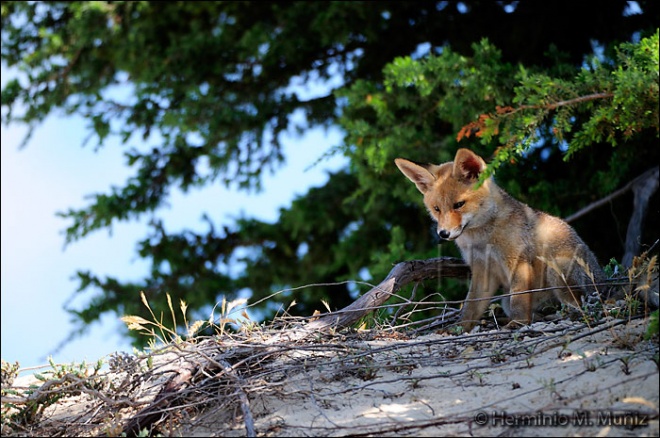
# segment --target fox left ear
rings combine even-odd
[[[456,154],[454,161],[454,165],[452,174],[455,178],[469,181],[476,180],[486,167],[485,161],[480,157],[468,149],[459,149]]]
[[[405,176],[413,182],[414,182],[419,191],[424,194],[431,189],[436,180],[436,178],[428,168],[408,160],[400,158],[396,158],[395,163],[396,165]]]

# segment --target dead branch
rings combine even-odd
[[[659,184],[659,165],[654,168],[649,170],[633,181],[632,188],[634,195],[634,200],[633,213],[629,222],[626,236],[625,247],[625,252],[621,263],[626,267],[632,266],[633,258],[640,253],[641,245],[639,240],[641,236],[643,224],[650,199],[657,189]]]
[[[237,390],[240,403],[243,414],[246,432],[246,437],[257,437],[256,433],[253,416],[251,412],[249,399],[244,388],[248,386],[246,381],[241,376],[237,374],[234,368],[230,363],[223,359],[218,359],[219,362],[228,376],[237,383]]]
[[[325,331],[331,328],[338,329],[348,327],[386,302],[390,297],[404,286],[412,282],[444,277],[460,278],[469,276],[469,266],[460,259],[448,257],[441,257],[427,260],[415,260],[397,263],[384,280],[365,294],[349,305],[340,310],[329,313],[309,323],[306,328],[307,332]]]
[[[648,170],[628,183],[626,185],[603,198],[588,205],[564,219],[568,223],[572,222],[592,211],[612,201],[632,189],[637,184],[641,184],[648,179],[655,177],[656,182],[658,178],[658,166],[655,167]]]
[[[649,408],[637,407],[628,409],[646,418],[658,419],[650,388],[657,382],[657,366],[645,366],[657,353],[657,343],[641,342],[647,323],[639,316],[621,320],[540,322],[516,331],[491,329],[457,336],[438,335],[383,338],[380,331],[345,333],[334,336],[325,336],[309,342],[285,342],[275,345],[263,341],[281,331],[271,327],[236,333],[228,333],[174,344],[138,361],[145,365],[151,360],[148,370],[131,363],[121,373],[143,370],[136,374],[141,382],[150,382],[157,376],[157,384],[135,386],[130,405],[117,405],[116,385],[110,384],[98,388],[103,397],[88,393],[92,398],[68,395],[68,402],[49,408],[38,421],[25,425],[15,422],[10,426],[22,436],[119,436],[122,432],[129,436],[142,433],[188,436],[234,436],[239,433],[240,409],[246,435],[288,436],[304,434],[312,436],[327,435],[374,436],[413,432],[425,435],[466,435],[476,413],[505,405],[524,406],[528,400],[535,400],[532,411],[548,409],[558,396],[563,409],[584,409],[583,400],[587,400],[594,416],[613,409],[607,401],[594,405],[597,394],[619,387],[610,397],[646,391],[639,398],[651,393]],[[361,406],[378,406],[374,401],[397,397],[415,391],[421,392],[403,401],[431,413],[414,421],[394,414],[390,417],[335,412],[339,400],[350,400],[354,412]],[[458,384],[466,387],[478,385],[497,396],[484,398],[482,403],[456,407],[428,394],[451,392]],[[572,371],[557,370],[556,362],[571,351],[583,351],[607,344],[606,353],[595,353],[595,359],[571,360]],[[511,388],[511,383],[497,383],[496,376],[506,374],[516,384],[518,375],[530,373],[529,367],[542,368],[550,380],[535,379]],[[607,382],[607,389],[579,379],[597,369],[614,378]],[[410,262],[392,270],[399,282],[411,281]],[[116,423],[130,414],[129,428]],[[74,409],[74,403],[92,407],[86,412]],[[113,382],[112,372],[99,376]],[[304,417],[303,412],[317,410],[316,415]],[[150,405],[136,414],[134,407]],[[631,353],[631,344],[640,346]]]
[[[172,407],[179,401],[177,396],[182,390],[190,385],[192,377],[198,366],[185,360],[174,376],[170,378],[156,397],[154,401],[131,418],[122,431],[126,437],[140,436],[140,432],[144,429],[151,431],[155,423],[166,417],[166,408]]]
[[[626,236],[624,257],[622,259],[622,264],[626,267],[631,267],[634,256],[639,255],[641,247],[639,239],[641,235],[643,225],[648,207],[649,200],[658,188],[659,180],[659,165],[649,169],[619,189],[607,196],[590,204],[564,219],[567,222],[571,222],[600,207],[612,201],[616,198],[632,190],[634,194],[634,202],[633,213],[629,222]]]

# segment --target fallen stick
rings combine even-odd
[[[444,277],[467,277],[470,272],[469,266],[460,259],[449,257],[442,257],[425,260],[416,260],[401,262],[395,265],[388,275],[383,281],[349,305],[340,310],[328,313],[312,321],[304,328],[307,333],[325,331],[331,328],[335,330],[351,326],[364,316],[370,313],[386,302],[390,297],[404,286],[412,282]]]

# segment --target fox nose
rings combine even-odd
[[[439,232],[438,230],[438,235],[440,238],[445,240],[449,238],[450,234],[450,232],[446,230],[440,230]]]

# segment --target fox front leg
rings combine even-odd
[[[510,318],[510,322],[504,327],[511,329],[519,327],[531,323],[534,309],[534,297],[532,292],[520,293],[533,289],[534,279],[534,271],[532,265],[527,262],[521,262],[516,267],[513,273],[510,291],[513,295],[508,298],[508,306],[503,306],[505,311]]]
[[[490,303],[490,300],[494,295],[500,283],[494,278],[488,274],[486,267],[479,264],[471,265],[472,274],[472,278],[467,296],[462,309],[460,326],[461,325],[464,332],[469,332],[479,321]]]

